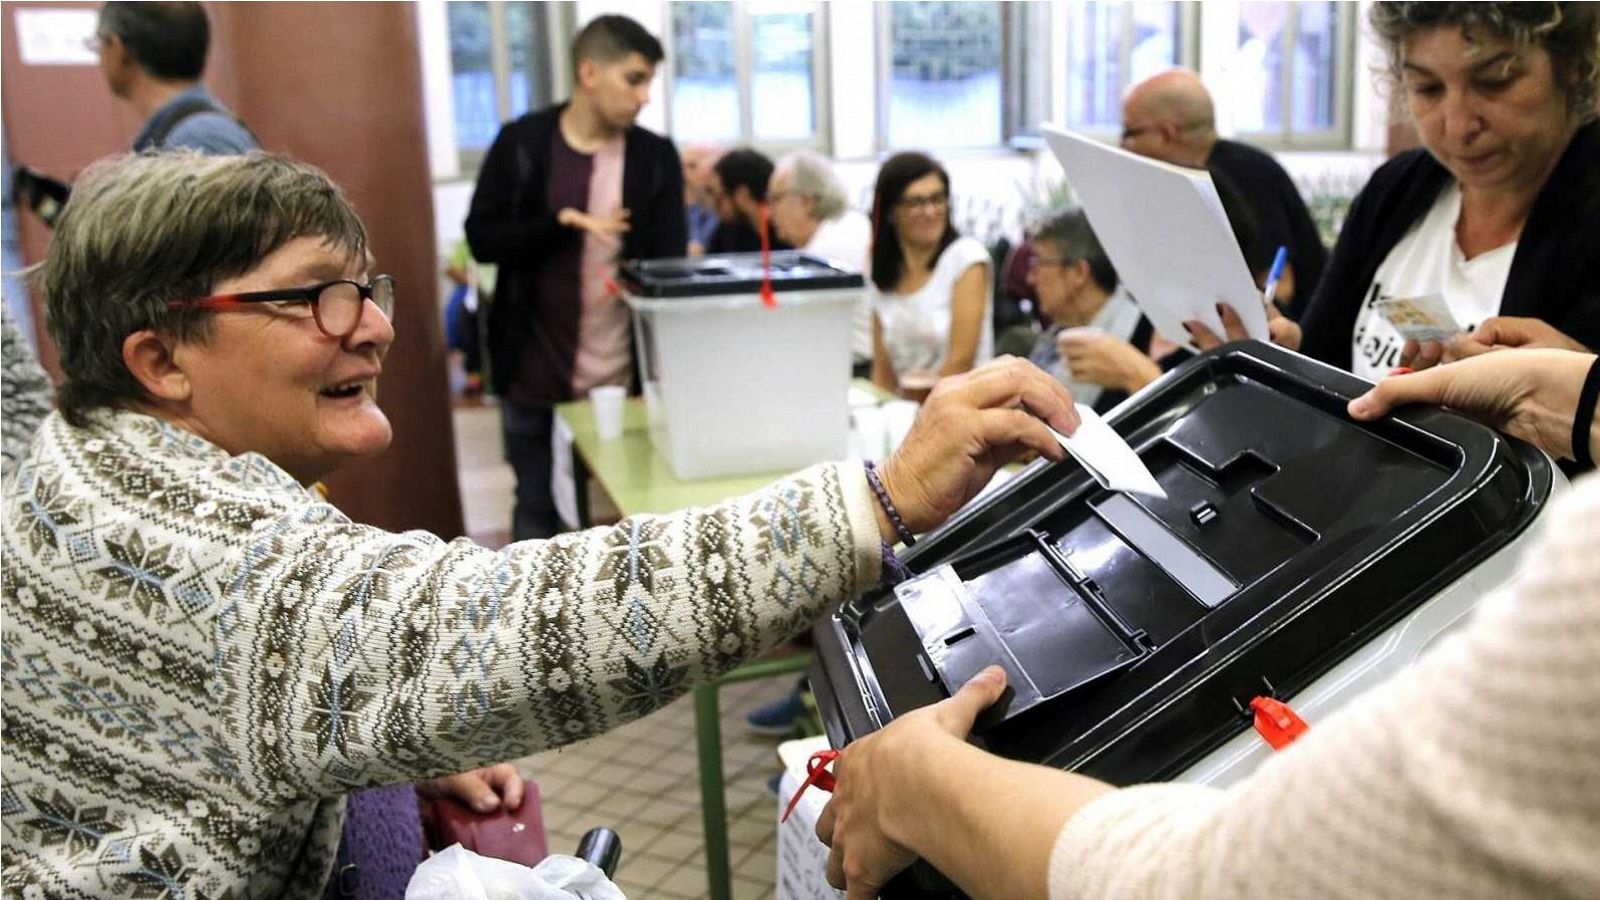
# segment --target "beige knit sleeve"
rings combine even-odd
[[[802,629],[879,577],[879,540],[872,498],[859,464],[816,467],[751,494],[705,509],[627,519],[616,525],[490,551],[463,540],[446,543],[424,533],[395,534],[350,523],[323,504],[260,531],[235,579],[239,618],[219,645],[219,693],[255,788],[270,796],[304,796],[464,770],[584,738],[642,716]]]
[[[1147,785],[1106,794],[1070,819],[1057,838],[1050,865],[1050,897],[1066,898],[1453,898],[1600,898],[1600,475],[1581,481],[1543,519],[1544,535],[1526,555],[1518,578],[1484,604],[1467,628],[1440,645],[1404,675],[1323,721],[1244,783],[1226,792],[1186,785]]]

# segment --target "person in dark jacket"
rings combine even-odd
[[[687,242],[681,163],[672,142],[635,125],[664,52],[659,42],[637,22],[621,15],[604,15],[588,23],[574,40],[575,89],[570,101],[523,116],[503,126],[483,162],[464,229],[475,259],[498,265],[498,280],[488,315],[489,383],[500,397],[506,454],[518,477],[512,536],[517,540],[553,536],[561,527],[551,492],[553,405],[578,398],[600,385],[629,385],[633,382],[630,317],[612,282],[619,261],[684,256]]]
[[[1594,113],[1600,82],[1600,20],[1592,4],[1446,3],[1380,2],[1372,8],[1372,27],[1388,52],[1390,69],[1424,145],[1380,166],[1351,207],[1321,286],[1298,323],[1274,322],[1274,340],[1374,381],[1397,366],[1423,368],[1504,347],[1583,349],[1600,347],[1600,128]],[[1462,332],[1448,342],[1407,343],[1375,309],[1378,299],[1440,294]],[[1221,340],[1197,324],[1190,329],[1202,348]],[[1243,336],[1235,317],[1224,315],[1229,338]]]
[[[1302,319],[1304,353],[1374,379],[1399,364],[1418,368],[1506,344],[1509,332],[1534,333],[1533,344],[1574,348],[1600,346],[1600,128],[1594,120],[1597,82],[1597,17],[1591,3],[1377,4],[1371,15],[1424,146],[1391,159],[1374,174],[1351,208],[1321,289]],[[1440,292],[1467,334],[1445,346],[1411,347],[1372,309],[1377,298],[1410,296]]]
[[[1279,246],[1288,248],[1290,260],[1278,287],[1281,306],[1295,318],[1318,286],[1329,255],[1318,230],[1294,182],[1272,155],[1255,147],[1217,136],[1211,95],[1194,71],[1176,69],[1156,75],[1135,87],[1128,95],[1123,108],[1122,147],[1132,152],[1182,166],[1207,169],[1219,178],[1225,178],[1239,191],[1258,224],[1259,237],[1255,245],[1243,248],[1252,273],[1267,271]]]

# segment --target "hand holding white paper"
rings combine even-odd
[[[1183,322],[1197,320],[1220,336],[1225,332],[1215,306],[1224,301],[1236,310],[1250,338],[1270,340],[1262,298],[1235,238],[1209,173],[1202,169],[1189,169],[1150,159],[1050,126],[1043,126],[1044,133],[1103,248],[1136,303],[1166,340],[1195,349]]]
[[[1139,493],[1165,498],[1165,491],[1129,444],[1088,406],[1077,404],[1076,408],[1082,422],[1070,439],[1051,430],[1062,447],[1080,463],[1102,487],[1110,490]]]

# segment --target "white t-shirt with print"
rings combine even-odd
[[[1519,242],[1514,241],[1466,261],[1456,239],[1455,230],[1462,206],[1459,184],[1452,182],[1438,197],[1428,213],[1394,246],[1377,270],[1362,302],[1353,333],[1352,373],[1375,382],[1399,365],[1404,339],[1374,309],[1375,301],[1384,297],[1409,297],[1440,293],[1460,326],[1470,332],[1482,321],[1499,313],[1509,270]]]
[[[894,371],[898,374],[919,370],[937,371],[943,364],[949,347],[952,293],[955,283],[974,265],[982,264],[990,270],[984,285],[984,307],[974,366],[989,361],[993,354],[992,313],[993,270],[990,255],[981,242],[969,237],[961,237],[948,246],[940,255],[928,280],[918,291],[903,295],[874,290],[872,303]]]

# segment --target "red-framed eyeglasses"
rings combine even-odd
[[[318,327],[324,334],[341,340],[350,336],[359,326],[366,301],[371,300],[386,319],[392,318],[395,293],[395,279],[388,275],[377,275],[369,284],[343,279],[295,288],[217,295],[196,299],[171,301],[168,308],[202,309],[214,311],[238,310],[252,303],[303,303],[309,306]]]

